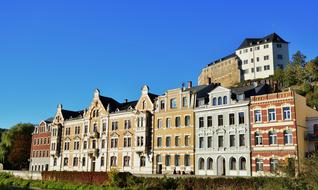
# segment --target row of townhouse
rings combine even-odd
[[[136,101],[127,101],[120,103],[112,98],[101,96],[99,90],[95,91],[91,105],[86,109],[79,111],[71,111],[63,109],[59,104],[56,114],[52,120],[41,122],[34,132],[32,146],[30,170],[37,171],[49,170],[54,171],[109,171],[115,169],[121,172],[130,172],[136,174],[187,174],[221,176],[248,176],[269,175],[275,172],[278,163],[285,162],[293,165],[298,172],[299,162],[306,154],[317,150],[318,144],[318,112],[308,107],[305,98],[290,90],[285,92],[268,94],[269,87],[265,84],[231,88],[226,88],[217,84],[193,86],[190,81],[187,86],[166,91],[163,95],[157,95],[150,93],[147,85],[142,88],[140,98]]]

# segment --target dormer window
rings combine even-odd
[[[223,104],[225,104],[226,105],[228,101],[227,98],[227,96],[224,96],[223,99]]]
[[[143,108],[141,109],[146,109],[146,100],[144,100],[143,103]]]
[[[218,97],[218,105],[222,105],[222,97]]]
[[[212,105],[215,106],[217,105],[217,100],[215,96],[212,100]]]

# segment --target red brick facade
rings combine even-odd
[[[285,161],[289,158],[298,158],[297,151],[297,131],[294,92],[289,91],[287,92],[278,93],[256,96],[251,98],[250,114],[251,128],[252,166],[252,171],[253,175],[265,175],[276,169],[277,167],[277,163]],[[269,109],[275,109],[275,118],[270,122]],[[255,114],[256,111],[260,111],[261,115],[261,121],[256,121]],[[284,119],[283,108],[287,109]],[[272,171],[271,168],[271,161],[276,164],[272,164]],[[262,144],[261,141],[259,137],[262,137]],[[257,168],[257,160],[259,164]],[[270,137],[273,140],[270,142]]]

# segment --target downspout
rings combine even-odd
[[[297,110],[296,103],[295,98],[296,98],[294,93],[293,91],[293,96],[295,111],[295,118],[296,134],[297,147],[296,151],[297,161],[298,162],[297,166],[297,170],[296,177],[297,177],[300,171],[300,167],[299,152],[299,144],[298,129],[297,119],[297,115],[296,112],[297,114],[296,108]]]

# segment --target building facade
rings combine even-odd
[[[152,146],[152,135],[154,115],[154,102],[157,95],[149,93],[149,87],[145,85],[142,89],[141,95],[138,101],[126,102],[119,106],[115,111],[111,113],[109,119],[110,127],[108,136],[109,152],[108,160],[109,170],[114,169],[123,172],[129,172],[137,174],[139,173],[144,174],[152,174],[152,161],[153,157]]]
[[[198,79],[198,84],[201,85],[207,85],[213,83],[221,83],[222,86],[226,87],[230,87],[241,82],[241,78],[240,61],[234,53],[230,55],[215,61],[211,63],[206,67],[203,69]]]
[[[241,61],[242,79],[244,81],[248,80],[261,79],[267,78],[273,75],[276,68],[283,68],[287,65],[289,61],[289,57],[288,42],[287,42],[275,33],[269,35],[262,38],[246,38],[235,52]]]
[[[49,167],[50,157],[50,150],[51,130],[51,125],[52,121],[51,119],[47,119],[40,122],[39,126],[35,126],[34,131],[32,135],[31,154],[30,159],[30,166],[29,170],[32,171],[48,171]]]
[[[308,145],[307,141],[305,139],[307,132],[307,117],[317,117],[318,112],[310,108],[306,104],[306,99],[292,91],[285,91],[287,92],[276,93],[257,96],[253,96],[251,99],[250,113],[251,119],[251,133],[252,155],[252,172],[253,176],[266,175],[274,175],[277,171],[277,165],[280,163],[296,167],[295,173],[298,171],[299,161],[305,157]]]
[[[265,79],[273,75],[274,75],[275,69],[280,68],[284,68],[288,64],[289,60],[289,53],[288,42],[287,42],[275,33],[269,35],[262,38],[246,38],[235,52],[235,53],[220,59],[213,62],[203,69],[198,79],[198,84],[200,85],[213,83],[221,83],[225,87],[231,87],[241,82],[249,80],[261,79]]]
[[[154,146],[153,144],[154,158],[154,172],[158,174],[177,174],[194,173],[195,166],[194,159],[195,138],[194,117],[194,108],[197,104],[196,100],[203,92],[211,90],[215,85],[205,85],[193,87],[191,82],[189,82],[187,87],[184,87],[166,91],[164,95],[158,97],[155,113],[154,133],[153,138]]]

